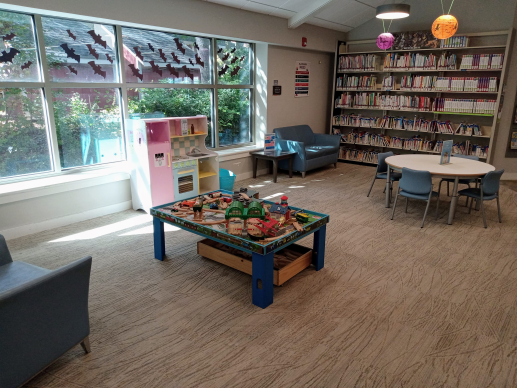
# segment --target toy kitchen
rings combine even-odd
[[[216,153],[207,149],[205,145],[205,139],[208,134],[207,116],[193,116],[191,117],[179,117],[127,120],[126,135],[127,153],[130,166],[132,203],[135,210],[140,209],[148,212],[151,207],[182,200],[203,193],[219,189],[219,166],[218,157]]]

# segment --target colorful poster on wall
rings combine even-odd
[[[309,96],[309,86],[310,66],[310,62],[296,61],[295,82],[295,97],[305,97]]]

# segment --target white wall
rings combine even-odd
[[[317,133],[328,133],[330,126],[330,110],[333,76],[333,68],[334,54],[295,49],[270,45],[268,56],[268,107],[267,122],[268,132],[272,133],[274,128],[302,124],[307,124]],[[295,61],[305,61],[310,62],[310,76],[309,97],[294,98],[295,78]],[[278,80],[282,88],[282,93],[279,97],[272,94],[273,80]]]
[[[287,19],[280,18],[224,6],[218,4],[197,0],[47,0],[3,0],[0,4],[0,8],[6,8],[2,4],[17,6],[29,7],[37,10],[48,10],[56,12],[73,14],[139,25],[145,25],[225,37],[236,38],[258,42],[264,42],[295,47],[301,47],[301,38],[305,36],[308,40],[307,49],[334,52],[336,40],[345,37],[344,33],[306,24],[294,29],[287,29]]]
[[[0,204],[0,233],[4,235],[7,240],[89,219],[131,208],[131,196],[129,180],[127,173],[125,178],[105,184],[106,179],[99,179],[99,184],[81,188],[73,190],[58,190],[54,193],[37,196],[33,195],[27,196],[20,193],[20,200]],[[42,192],[47,188],[41,188]]]

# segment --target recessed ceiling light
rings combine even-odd
[[[410,13],[410,5],[406,4],[387,4],[376,7],[376,17],[382,19],[398,19],[408,17]]]

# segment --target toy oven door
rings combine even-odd
[[[198,189],[198,177],[197,166],[191,166],[183,169],[176,170],[175,169],[173,173],[174,177],[174,182],[175,200],[183,200],[195,196],[199,194]]]

